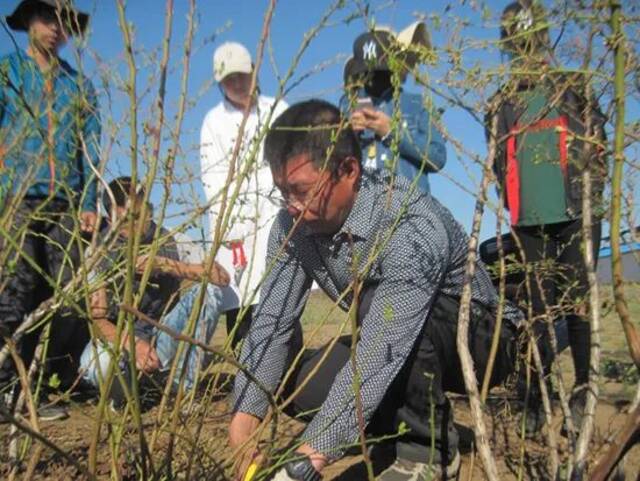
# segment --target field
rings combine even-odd
[[[230,418],[227,395],[228,383],[210,392],[202,393],[190,402],[186,402],[176,409],[170,404],[161,412],[157,405],[143,414],[143,422],[155,463],[156,479],[224,480],[229,472],[226,425]],[[611,306],[609,290],[605,290],[603,302],[602,341],[604,374],[601,385],[601,400],[597,409],[596,430],[589,459],[594,460],[603,452],[607,439],[621,427],[623,410],[635,393],[634,370],[629,368],[624,335]],[[523,442],[516,431],[516,423],[510,413],[507,392],[495,391],[487,404],[491,442],[497,458],[502,479],[542,479],[547,478],[548,458],[544,432],[537,438]],[[95,404],[85,396],[75,395],[71,398],[71,418],[64,421],[42,423],[42,433],[82,464],[86,463],[96,409]],[[98,471],[100,479],[108,479],[114,465],[123,479],[137,479],[141,476],[135,463],[140,444],[133,422],[126,422],[119,459],[113,459],[104,428],[98,444]],[[337,333],[346,318],[321,293],[313,293],[303,318],[307,340],[313,346],[321,345]],[[456,418],[462,439],[463,463],[460,480],[480,480],[484,478],[479,461],[471,455],[472,432],[468,402],[463,396],[453,397]],[[34,479],[80,479],[79,472],[59,455],[45,448],[36,466]],[[327,468],[324,479],[354,481],[366,479],[366,471],[360,455],[352,455]],[[0,428],[0,477],[4,480],[10,468],[7,458],[8,426],[4,423]],[[301,423],[288,419],[278,422],[279,440],[284,444],[303,428]],[[626,468],[628,479],[636,479],[640,470],[640,446],[636,446],[629,457]],[[631,286],[628,291],[634,320],[640,317],[640,286]],[[567,385],[571,385],[571,364],[569,352],[564,352],[560,360]],[[124,414],[108,412],[107,426],[116,429]],[[221,345],[225,335],[222,321],[214,339],[214,344]],[[212,368],[211,376],[216,379],[215,373],[227,374],[228,368],[216,363]],[[561,421],[560,411],[556,406],[554,428],[559,434]],[[380,470],[389,459],[380,459],[374,464]],[[170,457],[174,460],[169,471],[164,461]],[[561,448],[567,441],[565,437],[558,436]],[[150,433],[156,431],[156,440]]]

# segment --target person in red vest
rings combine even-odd
[[[555,353],[551,345],[548,323],[564,317],[567,321],[568,335],[575,371],[575,384],[570,401],[574,422],[581,422],[589,378],[591,338],[590,325],[587,317],[589,288],[583,252],[583,173],[588,169],[591,179],[593,225],[591,231],[594,258],[597,262],[601,232],[602,194],[607,174],[607,162],[603,150],[605,117],[600,111],[596,100],[587,93],[588,81],[583,74],[568,75],[555,70],[550,63],[551,49],[545,11],[537,2],[521,0],[508,5],[503,12],[501,22],[501,49],[510,61],[511,76],[494,97],[486,119],[487,138],[495,137],[497,152],[494,168],[499,184],[499,194],[509,212],[513,233],[520,245],[529,276],[530,286],[529,300],[533,312],[532,326],[541,355],[544,372],[535,374],[542,376],[550,383],[549,374]],[[544,420],[538,378],[534,375],[528,387],[524,369],[518,384],[520,399],[527,399],[526,427],[529,433],[538,432]],[[497,126],[496,133],[490,132],[495,121]]]

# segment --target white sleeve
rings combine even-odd
[[[226,178],[226,171],[228,167],[226,160],[226,153],[221,145],[215,130],[215,118],[210,114],[206,116],[201,129],[200,154],[201,171],[203,186],[207,202],[209,202],[215,197],[219,195],[224,186]]]
[[[271,124],[289,107],[288,103],[283,99],[279,99],[276,104],[274,110],[273,114],[271,118]]]

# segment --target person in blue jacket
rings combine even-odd
[[[53,0],[22,0],[6,21],[11,30],[28,32],[28,47],[26,51],[16,50],[0,59],[0,209],[5,217],[12,216],[10,231],[0,233],[4,267],[1,274],[0,305],[0,348],[4,345],[3,336],[11,335],[27,315],[43,300],[70,280],[79,258],[79,232],[92,233],[97,221],[96,206],[97,187],[94,170],[98,163],[101,131],[96,94],[91,81],[58,56],[70,35],[84,35],[89,15],[71,8],[70,4]],[[0,391],[9,389],[15,374],[13,366],[8,363],[0,367]],[[26,362],[35,345],[35,335],[20,346]]]
[[[353,55],[346,64],[344,72],[345,94],[341,100],[341,110],[348,115],[353,130],[357,133],[363,153],[363,165],[365,169],[374,170],[388,169],[411,180],[416,180],[418,188],[425,192],[430,192],[428,174],[442,170],[447,159],[444,139],[432,121],[433,113],[424,103],[421,95],[407,92],[401,88],[394,96],[393,74],[388,62],[395,49],[396,41],[392,32],[377,30],[359,35],[353,44]]]

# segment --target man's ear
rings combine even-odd
[[[340,174],[350,180],[357,181],[361,174],[361,165],[358,159],[354,156],[350,156],[345,158],[342,162],[340,166]]]

